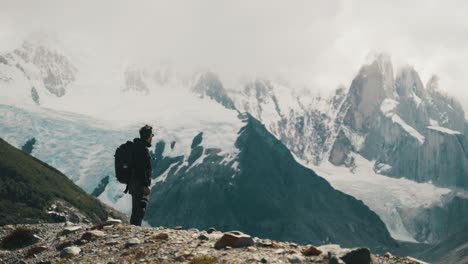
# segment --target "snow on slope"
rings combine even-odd
[[[437,126],[429,126],[426,128],[444,133],[453,135],[462,134],[462,133],[443,127]]]
[[[222,151],[218,154],[232,157],[237,154],[237,149],[234,145],[239,130],[244,126],[236,111],[229,110],[210,100],[204,100],[196,98],[190,94],[175,91],[147,96],[135,93],[129,93],[116,101],[112,98],[102,102],[102,109],[106,110],[95,115],[105,119],[93,118],[68,112],[61,112],[36,106],[19,108],[14,106],[0,105],[0,115],[2,119],[0,126],[0,136],[20,148],[31,136],[37,139],[32,155],[55,167],[63,172],[87,192],[92,192],[103,177],[110,175],[111,181],[106,190],[99,198],[106,203],[124,212],[129,213],[130,204],[128,195],[123,197],[123,190],[125,186],[116,182],[114,178],[113,154],[117,146],[138,136],[138,129],[145,124],[152,124],[155,135],[153,144],[160,140],[168,142],[176,142],[174,148],[163,154],[167,156],[175,156],[184,155],[187,159],[191,150],[190,146],[193,139],[199,132],[203,132],[203,140],[201,144],[206,148],[217,148]]]
[[[418,140],[420,144],[423,144],[425,140],[425,137],[414,128],[412,127],[408,124],[399,116],[395,113],[396,107],[398,106],[398,102],[394,100],[386,98],[382,103],[380,109],[383,114],[387,117],[392,119],[393,122],[401,126],[408,134],[412,136]]]
[[[323,177],[331,183],[333,187],[357,198],[363,201],[372,210],[377,213],[386,225],[393,238],[403,241],[417,242],[406,229],[402,221],[404,215],[400,215],[398,208],[407,209],[427,208],[434,204],[441,202],[442,196],[451,192],[450,189],[436,187],[429,183],[417,183],[413,181],[402,178],[400,179],[392,178],[377,174],[373,171],[374,163],[365,159],[359,155],[355,155],[356,169],[354,173],[350,172],[348,168],[342,167],[336,167],[328,162],[324,162],[318,167],[312,167],[318,174]]]

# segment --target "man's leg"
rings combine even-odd
[[[146,203],[142,203],[141,201],[143,197],[143,194],[132,194],[132,213],[130,221],[130,224],[138,226],[141,226],[142,221],[144,217],[146,208]]]

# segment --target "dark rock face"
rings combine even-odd
[[[345,103],[346,107],[348,107],[344,120],[344,124],[358,132],[366,132],[370,127],[376,116],[380,111],[380,105],[384,98],[395,98],[394,90],[393,69],[389,58],[384,55],[380,55],[373,63],[362,67],[359,73],[352,82],[348,96]]]
[[[226,91],[222,83],[219,78],[215,73],[211,72],[207,72],[202,74],[192,88],[192,92],[199,95],[202,98],[206,96],[219,103],[228,109],[235,109],[234,103],[233,103],[232,99],[228,96]]]
[[[465,226],[468,226],[468,220],[466,216],[468,213],[468,199],[457,195],[447,195],[442,204],[438,204],[428,208],[421,208],[417,210],[411,210],[403,211],[402,209],[398,209],[403,216],[402,219],[406,228],[414,234],[416,239],[430,244],[435,244],[448,238],[454,234],[461,232]]]
[[[95,188],[91,194],[92,195],[96,197],[97,197],[102,194],[109,183],[109,176],[105,176],[100,182],[96,188]]]
[[[191,168],[183,167],[170,171],[165,181],[157,183],[153,189],[145,219],[153,226],[166,225],[180,225],[186,228],[193,227],[203,230],[212,227],[221,230],[237,230],[261,237],[319,244],[324,241],[353,246],[362,245],[382,249],[394,246],[394,242],[379,217],[360,201],[333,189],[326,181],[319,177],[312,171],[298,164],[285,146],[273,136],[255,118],[249,117],[246,126],[240,130],[236,145],[240,152],[234,160],[222,163],[223,157],[213,154],[207,156],[203,163]],[[236,161],[239,165],[239,171],[232,167]]]
[[[33,149],[34,149],[34,146],[36,142],[36,140],[34,137],[30,139],[21,147],[22,151],[30,155],[31,154]]]
[[[32,87],[31,90],[31,96],[34,102],[38,105],[40,104],[40,99],[37,91],[35,87]]]
[[[463,230],[459,232],[455,233],[443,241],[421,253],[420,252],[418,257],[436,264],[455,263],[468,263],[468,226],[465,226]]]

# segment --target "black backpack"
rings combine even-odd
[[[134,142],[128,141],[117,148],[114,156],[115,158],[115,173],[116,177],[119,182],[124,184],[128,184],[133,170],[132,166],[132,162],[133,150]]]

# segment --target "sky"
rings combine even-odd
[[[433,73],[440,77],[441,90],[458,97],[468,110],[468,75],[464,73],[468,65],[468,20],[465,16],[468,12],[468,1],[444,1],[422,0],[407,1],[351,0],[301,1],[245,0],[235,1],[213,0],[186,1],[172,0],[168,1],[146,0],[126,1],[112,0],[104,1],[0,0],[0,51],[12,49],[31,33],[44,32],[70,44],[73,48],[87,50],[104,60],[137,64],[141,63],[168,62],[176,68],[193,69],[198,68],[209,69],[219,73],[223,79],[235,79],[241,76],[272,76],[283,79],[295,86],[306,86],[312,89],[323,90],[335,89],[340,83],[348,86],[370,52],[385,52],[391,55],[395,68],[407,64],[414,66],[425,83]]]

